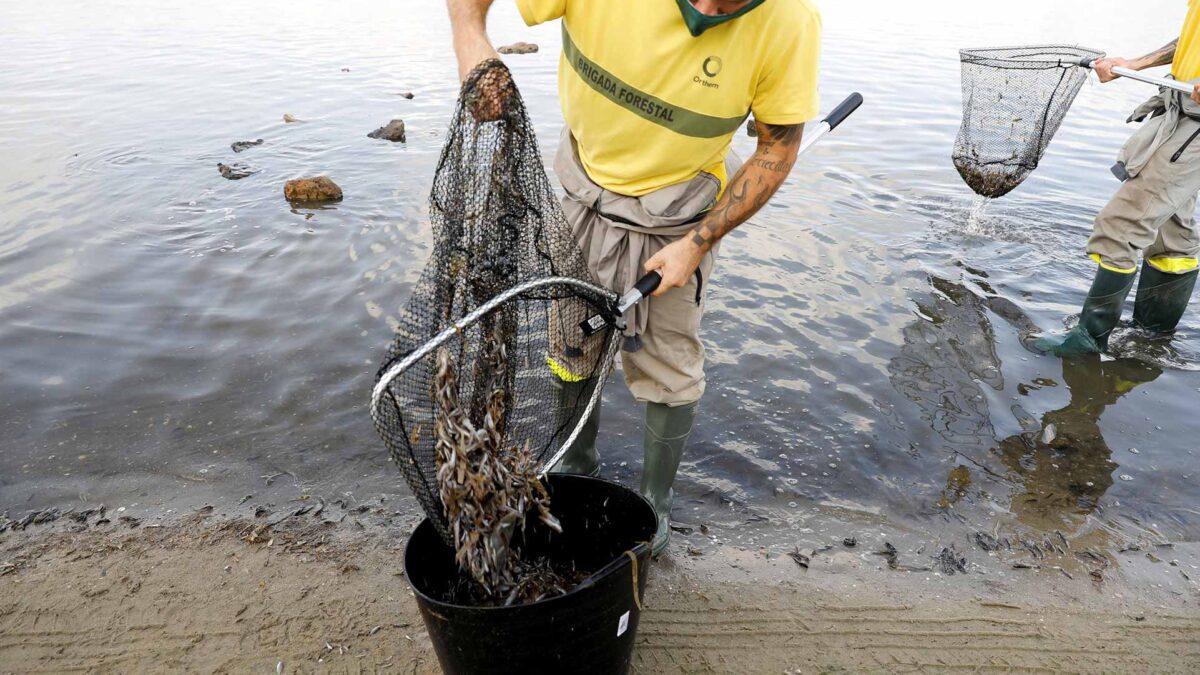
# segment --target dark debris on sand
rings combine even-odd
[[[884,549],[872,553],[875,555],[883,556],[889,567],[894,569],[898,567],[898,553],[896,548],[889,542],[884,542]]]
[[[957,573],[966,573],[966,558],[958,553],[954,546],[944,547],[934,558],[940,571],[944,574],[951,576]]]
[[[985,551],[991,552],[1009,548],[1009,541],[1007,538],[1003,539],[999,539],[985,532],[979,531],[974,534],[973,539],[977,546]]]

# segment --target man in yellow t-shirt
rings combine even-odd
[[[1081,312],[1078,325],[1064,335],[1037,340],[1037,348],[1062,355],[1105,351],[1110,334],[1120,320],[1123,306],[1138,271],[1139,253],[1143,259],[1133,315],[1133,325],[1154,333],[1169,334],[1174,331],[1186,309],[1200,270],[1200,232],[1193,217],[1200,185],[1200,99],[1200,0],[1188,0],[1188,10],[1179,38],[1153,52],[1132,60],[1117,57],[1100,59],[1092,65],[1103,83],[1117,78],[1112,69],[1119,66],[1135,70],[1170,64],[1173,79],[1194,84],[1191,97],[1167,88],[1135,110],[1129,121],[1145,121],[1122,148],[1114,172],[1124,183],[1096,218],[1086,251],[1098,264],[1096,275]]]
[[[721,238],[755,214],[779,188],[795,163],[805,122],[818,114],[817,81],[821,25],[819,14],[809,0],[515,0],[524,20],[530,25],[561,19],[563,49],[557,77],[565,127],[554,169],[566,193],[563,208],[598,283],[623,293],[645,272],[659,270],[663,279],[655,295],[633,309],[623,343],[622,368],[627,385],[638,400],[646,403],[642,492],[656,508],[660,524],[653,545],[656,554],[667,545],[674,479],[704,391],[704,349],[699,337],[704,291]],[[485,19],[492,0],[448,0],[460,73],[463,78],[479,63],[498,56],[486,36]],[[558,469],[593,474],[600,468],[595,448],[598,415],[591,418]],[[732,137],[752,112],[758,132],[758,148],[743,165],[730,152]],[[551,367],[562,380],[563,396],[575,396],[586,384],[572,374],[570,360],[552,354]]]

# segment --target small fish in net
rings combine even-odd
[[[477,582],[484,598],[528,602],[545,593],[545,587],[563,587],[566,582],[547,575],[549,566],[521,565],[513,545],[514,536],[524,531],[526,515],[535,510],[541,523],[558,533],[562,528],[549,509],[549,496],[537,476],[537,466],[527,444],[523,446],[507,445],[504,439],[506,358],[501,326],[497,325],[487,344],[488,354],[480,365],[490,391],[482,424],[472,420],[459,404],[457,375],[449,350],[443,347],[437,351],[436,395],[438,410],[435,426],[439,492],[453,532],[457,563]],[[530,578],[536,574],[546,579]]]
[[[1103,56],[1102,52],[1072,46],[1043,45],[1027,47],[961,50],[963,118],[953,151],[953,162],[964,182],[978,194],[991,198],[1001,197],[1017,187],[1035,169],[1088,75],[1087,64]]]

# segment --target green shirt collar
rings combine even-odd
[[[695,8],[689,0],[676,0],[689,31],[693,37],[698,37],[707,29],[736,18],[747,13],[762,4],[766,0],[753,0],[733,13],[714,16],[704,14]]]

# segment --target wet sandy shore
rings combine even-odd
[[[400,567],[405,526],[364,525],[353,514],[336,523],[310,512],[293,517],[243,519],[198,512],[163,524],[77,523],[68,518],[0,534],[0,673],[53,672],[119,673],[192,672],[249,673],[438,673],[436,659]],[[790,673],[823,671],[1188,672],[1200,665],[1200,589],[1192,582],[1169,588],[1149,583],[1133,594],[1113,582],[1097,582],[1052,565],[1001,575],[974,566],[959,574],[893,569],[860,546],[813,552],[807,570],[789,556],[723,547],[694,535],[680,536],[652,571],[632,670],[636,673]]]

